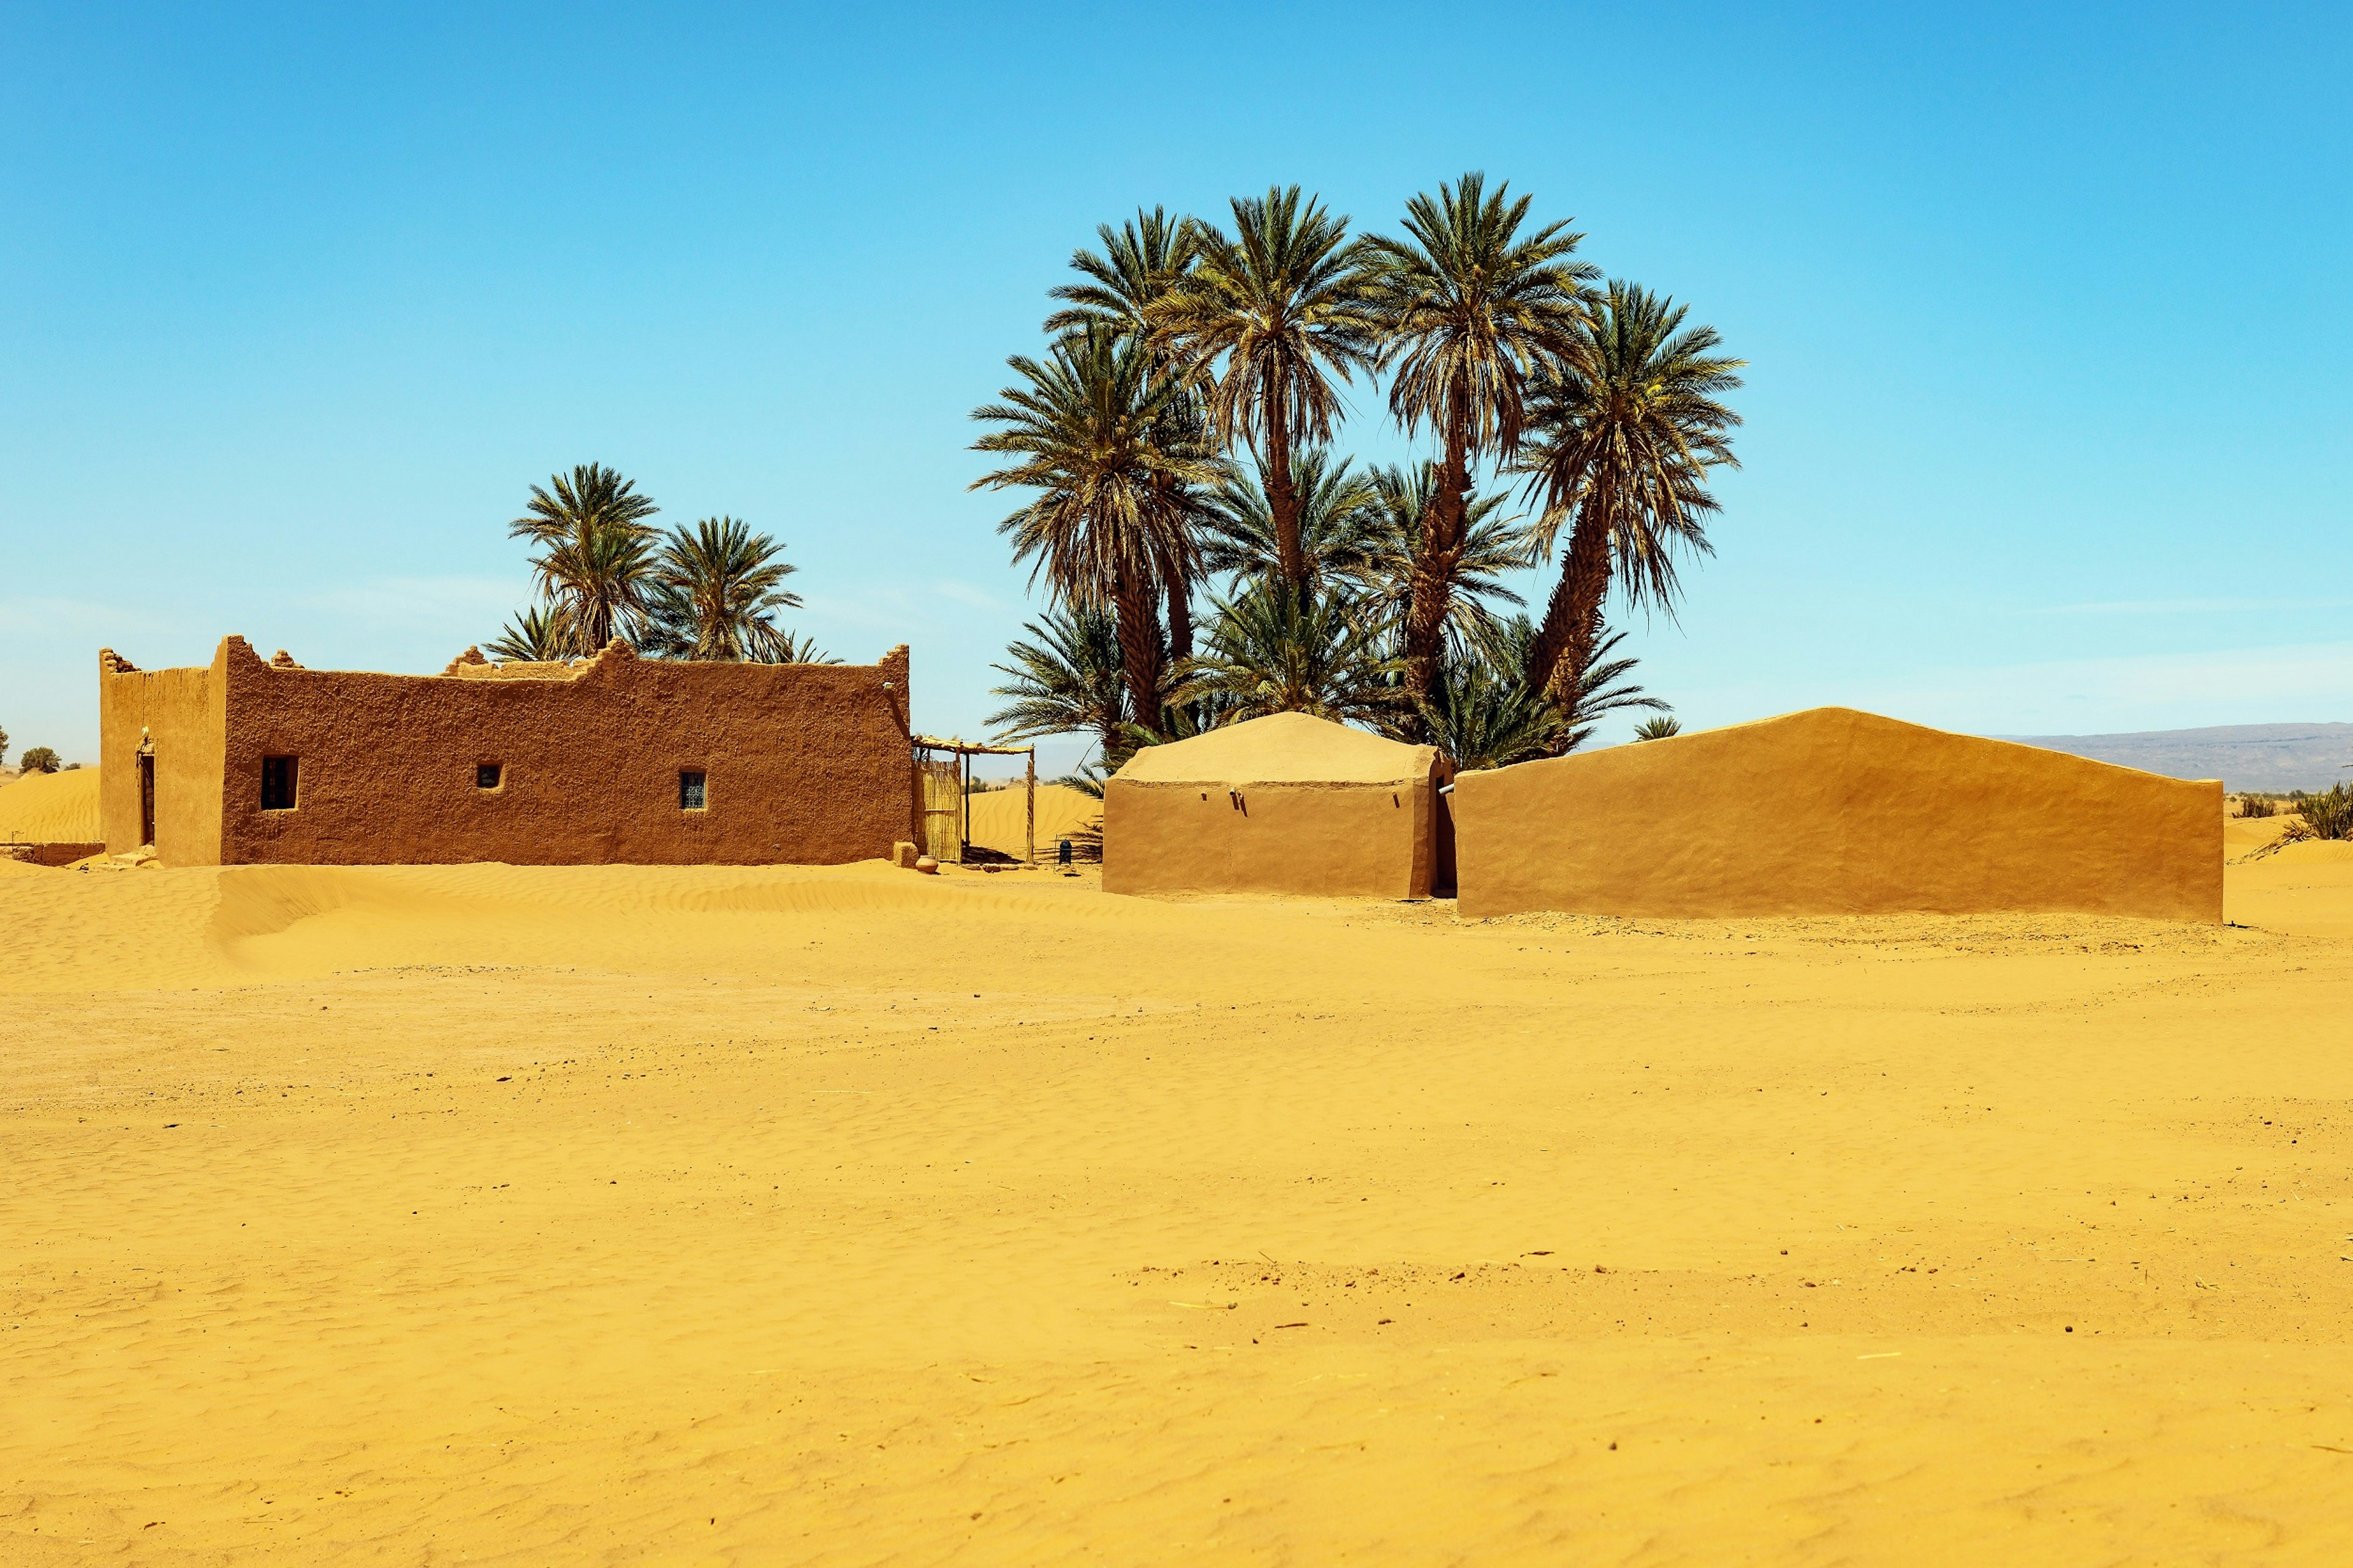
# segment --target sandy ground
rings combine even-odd
[[[1041,784],[1037,788],[1035,836],[1036,851],[1041,860],[1055,858],[1060,837],[1101,829],[1102,802],[1068,786]],[[1028,804],[1023,789],[1017,788],[979,793],[970,797],[972,842],[1018,858],[1025,855]]]
[[[28,774],[0,783],[0,841],[14,839],[28,842],[97,842],[102,836],[100,829],[99,771],[91,767],[45,774]]]
[[[1447,904],[1148,903],[1102,895],[1092,874],[491,868],[39,873],[0,879],[0,1563],[2337,1563],[2353,1556],[2353,855],[2303,844],[2231,869],[2231,928],[2051,918],[1746,922],[1459,921]]]

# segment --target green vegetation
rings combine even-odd
[[[2353,840],[2353,788],[2341,782],[2327,791],[2304,795],[2297,802],[2302,822],[2290,829],[2289,837],[2330,840]]]
[[[19,771],[23,773],[54,773],[60,770],[61,763],[58,753],[51,748],[45,746],[26,748],[19,760]]]
[[[1681,721],[1669,714],[1659,714],[1646,720],[1637,726],[1635,735],[1638,742],[1650,741],[1672,737],[1680,733],[1682,729]]]
[[[1146,208],[1072,256],[1076,280],[1052,288],[1044,356],[1013,355],[1014,384],[973,416],[986,429],[973,447],[1006,461],[973,484],[1029,498],[999,525],[1049,603],[997,668],[1008,705],[989,720],[1008,740],[1075,733],[1094,741],[1094,768],[1114,767],[1137,747],[1274,710],[1317,713],[1445,747],[1468,767],[1573,751],[1609,712],[1665,707],[1641,692],[1604,616],[1609,602],[1673,615],[1679,562],[1709,553],[1710,473],[1729,465],[1740,363],[1672,300],[1603,274],[1576,253],[1584,237],[1475,172],[1408,202],[1399,236],[1361,235],[1296,185],[1229,203],[1231,228]],[[1398,468],[1364,469],[1337,447],[1348,388],[1360,375],[1385,388],[1395,427],[1432,443],[1431,458]],[[1557,560],[1559,577],[1538,622],[1519,616],[1505,574]],[[1193,601],[1204,589],[1210,613],[1197,636]]]
[[[2258,819],[2274,817],[2278,811],[2278,803],[2274,798],[2263,795],[2242,795],[2238,799],[2239,817]]]
[[[538,596],[484,647],[501,660],[555,661],[591,657],[617,639],[649,657],[681,659],[797,663],[836,662],[776,623],[778,611],[800,607],[801,600],[782,584],[797,569],[782,559],[782,546],[732,517],[709,518],[663,535],[649,521],[659,509],[617,471],[593,462],[551,477],[549,487],[533,486],[524,514],[509,524],[510,535],[529,542]]]

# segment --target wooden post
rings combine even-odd
[[[1035,828],[1035,754],[1034,745],[1028,750],[1026,767],[1026,783],[1027,799],[1025,834],[1028,863],[1033,867],[1037,864]]]

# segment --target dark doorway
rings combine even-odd
[[[155,842],[154,756],[151,751],[138,755],[138,773],[141,809],[141,846],[152,847]]]

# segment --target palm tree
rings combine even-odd
[[[1636,728],[1635,738],[1639,742],[1673,737],[1682,731],[1680,721],[1669,714],[1662,713],[1642,721]]]
[[[1106,758],[1119,749],[1125,717],[1123,657],[1114,618],[1103,610],[1082,608],[1064,613],[1051,613],[1024,628],[1035,641],[1016,640],[1008,648],[1008,663],[991,666],[1008,680],[991,693],[1009,700],[1007,706],[986,719],[1000,740],[1008,742],[1071,733],[1092,733]]]
[[[1668,704],[1649,696],[1630,679],[1640,659],[1633,656],[1613,657],[1625,634],[1601,630],[1591,642],[1584,665],[1563,673],[1546,692],[1563,721],[1548,745],[1549,755],[1562,755],[1580,748],[1605,717],[1622,711],[1665,711]],[[1519,679],[1533,689],[1546,689],[1525,674],[1533,668],[1531,650],[1539,633],[1525,615],[1496,623],[1495,633],[1480,651],[1493,670],[1520,672]]]
[[[650,498],[637,494],[634,482],[624,479],[617,471],[596,463],[575,466],[568,476],[558,472],[551,477],[552,492],[534,484],[524,515],[510,523],[511,536],[525,538],[541,546],[551,547],[580,536],[587,529],[608,526],[649,528],[645,521],[659,510]]]
[[[782,585],[797,568],[781,559],[781,548],[769,535],[754,535],[744,522],[723,516],[676,529],[662,546],[656,565],[658,586],[649,617],[657,651],[670,658],[711,661],[772,660],[786,635],[775,623],[777,612],[801,606],[801,599]]]
[[[1146,347],[1103,325],[1066,334],[1043,363],[1018,355],[1008,362],[1022,381],[999,394],[1004,401],[976,409],[973,418],[998,426],[974,443],[974,449],[1013,458],[1012,464],[973,481],[972,489],[1029,488],[1040,493],[999,525],[1013,540],[1016,561],[1033,561],[1032,583],[1042,574],[1053,600],[1076,610],[1109,606],[1117,626],[1132,713],[1147,725],[1156,717],[1166,663],[1157,592],[1171,562],[1191,572],[1195,548],[1186,509],[1159,480],[1204,486],[1217,478],[1216,465],[1188,446],[1164,442],[1162,417],[1184,390],[1181,381],[1150,378]]]
[[[649,606],[654,585],[650,581],[652,528],[647,521],[659,509],[615,469],[592,462],[552,476],[549,489],[534,485],[524,515],[509,523],[511,536],[526,539],[539,549],[532,563],[541,593],[565,632],[565,653],[592,656],[616,637],[633,638]]]
[[[1533,198],[1510,199],[1507,182],[1487,193],[1482,174],[1473,172],[1408,203],[1404,239],[1377,238],[1384,369],[1392,368],[1390,411],[1409,435],[1427,422],[1440,440],[1441,453],[1403,630],[1409,689],[1419,697],[1430,688],[1448,614],[1451,578],[1467,528],[1472,463],[1490,454],[1507,461],[1516,454],[1525,424],[1527,391],[1546,362],[1567,352],[1577,327],[1587,319],[1596,267],[1572,258],[1582,236],[1556,222],[1523,237],[1520,230]]]
[[[571,652],[592,656],[614,640],[634,641],[650,609],[657,586],[651,533],[630,522],[582,522],[573,536],[549,547],[533,563],[543,596],[556,605],[571,636]]]
[[[1327,448],[1295,450],[1289,460],[1293,483],[1299,500],[1298,534],[1311,587],[1319,587],[1366,573],[1378,541],[1377,495],[1372,479],[1352,471],[1350,459],[1335,460]],[[1261,462],[1255,480],[1235,471],[1205,500],[1200,563],[1205,574],[1258,583],[1282,580],[1280,550],[1270,501],[1268,466]]]
[[[501,629],[501,635],[485,645],[486,652],[501,661],[556,662],[570,657],[575,647],[572,632],[561,609],[554,605],[539,604],[527,606]]]
[[[1394,709],[1397,661],[1386,656],[1381,626],[1344,594],[1301,594],[1283,582],[1265,582],[1249,587],[1232,603],[1221,603],[1208,633],[1206,651],[1193,662],[1179,699],[1208,702],[1228,720],[1244,720],[1277,712],[1298,711],[1339,721],[1373,721]]]
[[[1157,337],[1172,346],[1182,374],[1205,378],[1208,427],[1221,448],[1247,443],[1261,460],[1282,574],[1299,591],[1309,584],[1299,536],[1300,501],[1289,466],[1293,447],[1327,445],[1342,408],[1335,383],[1375,367],[1378,329],[1364,242],[1348,240],[1346,217],[1334,217],[1295,186],[1270,190],[1264,199],[1231,201],[1236,233],[1231,238],[1209,225],[1197,225],[1198,263],[1150,312]]]
[[[773,644],[760,662],[782,664],[839,665],[842,660],[820,649],[815,645],[813,637],[797,637],[788,630],[779,630]]]
[[[1046,331],[1058,334],[1098,325],[1147,342],[1147,379],[1156,382],[1173,372],[1168,346],[1150,341],[1150,316],[1198,260],[1200,228],[1189,219],[1174,218],[1157,205],[1114,230],[1108,224],[1098,226],[1102,253],[1078,248],[1070,264],[1086,281],[1058,286],[1049,295],[1066,303],[1045,320]],[[1158,563],[1166,595],[1168,635],[1172,657],[1179,661],[1192,653],[1191,594],[1195,569],[1190,560],[1170,557]],[[1198,398],[1188,394],[1171,401],[1163,414],[1159,440],[1167,447],[1197,445],[1201,419]],[[1173,504],[1183,499],[1183,483],[1165,475],[1156,480]]]
[[[1441,660],[1430,693],[1420,700],[1418,734],[1400,734],[1403,739],[1422,738],[1440,748],[1464,771],[1495,768],[1552,754],[1567,723],[1548,693],[1528,684],[1523,672],[1469,651]]]
[[[1677,585],[1673,556],[1681,549],[1709,554],[1704,519],[1720,509],[1705,487],[1710,468],[1736,465],[1729,434],[1741,419],[1717,398],[1743,384],[1736,373],[1746,362],[1717,353],[1722,340],[1711,326],[1683,327],[1688,309],[1630,283],[1613,279],[1590,321],[1538,393],[1530,414],[1533,439],[1520,464],[1545,504],[1536,541],[1539,552],[1548,554],[1562,523],[1574,520],[1560,576],[1530,650],[1530,678],[1562,690],[1575,671],[1593,666],[1602,628],[1601,605],[1614,577],[1630,603],[1672,610]]]
[[[1522,598],[1504,584],[1503,574],[1526,565],[1526,531],[1520,516],[1505,513],[1505,495],[1467,496],[1463,526],[1456,548],[1440,553],[1430,549],[1428,527],[1442,470],[1438,464],[1426,460],[1409,468],[1393,466],[1373,471],[1375,497],[1373,544],[1360,575],[1370,598],[1392,626],[1408,624],[1416,584],[1433,578],[1442,584],[1445,607],[1440,652],[1441,659],[1460,657],[1471,644],[1491,637],[1494,625],[1491,600],[1518,607]]]

